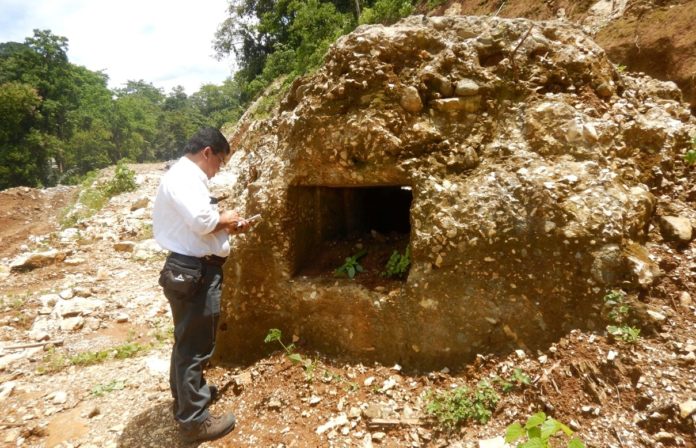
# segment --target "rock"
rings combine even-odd
[[[84,318],[80,316],[75,316],[73,317],[69,317],[61,320],[60,325],[60,330],[67,332],[75,331],[81,329],[84,325]]]
[[[46,251],[24,254],[18,257],[10,263],[10,271],[12,272],[28,270],[46,266],[65,260],[66,254],[56,249]]]
[[[498,352],[508,348],[511,340],[519,346],[560,337],[570,329],[594,319],[592,305],[607,290],[625,285],[649,287],[660,274],[646,252],[628,250],[632,241],[646,242],[658,203],[650,190],[670,193],[668,181],[688,190],[688,179],[674,173],[675,154],[681,154],[696,130],[694,123],[677,120],[663,101],[646,91],[646,77],[621,74],[584,32],[564,23],[477,16],[407,17],[393,26],[365,25],[338,40],[316,72],[295,81],[287,100],[269,118],[241,124],[233,137],[251,156],[238,162],[245,183],[233,188],[236,202],[264,215],[264,224],[237,239],[233,259],[226,264],[227,311],[220,318],[228,330],[220,341],[221,362],[265,350],[262,340],[247,337],[290,317],[312,349],[380,360],[398,360],[405,368],[431,371],[455,359],[472,359],[483,349]],[[371,229],[362,200],[379,210],[390,210],[403,199],[404,207],[398,211],[412,256],[407,282],[395,298],[345,278],[319,285],[320,273],[288,281],[301,267],[325,269],[314,264],[322,254],[310,244],[315,235],[334,235],[348,224]],[[467,95],[447,98],[447,79],[455,80],[454,93]],[[332,326],[336,315],[342,316],[343,327]],[[409,334],[407,341],[383,335]],[[631,152],[650,155],[650,163]],[[349,237],[338,236],[339,243],[348,245]],[[524,60],[524,71],[513,65]],[[607,101],[592,95],[597,90]]]
[[[687,291],[683,291],[679,293],[679,301],[680,305],[684,308],[688,308],[691,304],[692,303],[692,299],[690,295]]]
[[[663,323],[667,318],[665,315],[659,312],[654,310],[649,309],[645,311],[647,315],[648,315],[652,322],[659,324]]]
[[[309,400],[309,405],[312,406],[313,406],[321,402],[322,398],[317,396],[311,396]]]
[[[53,307],[57,302],[61,300],[61,296],[57,294],[47,294],[39,297],[38,300],[44,308],[45,307]]]
[[[479,85],[474,81],[470,79],[465,78],[460,80],[456,82],[455,95],[460,96],[470,96],[477,95],[480,89]]]
[[[480,109],[481,99],[480,95],[466,97],[450,98],[431,100],[429,105],[436,110],[449,112],[452,111],[462,111],[471,113],[476,112]]]
[[[416,113],[420,112],[423,108],[423,104],[418,91],[414,86],[408,86],[403,90],[400,102],[401,107],[405,110],[409,112]]]
[[[143,196],[139,198],[131,204],[130,210],[133,211],[140,209],[145,208],[148,206],[150,201],[148,197]]]
[[[506,448],[507,446],[503,437],[499,436],[491,439],[481,440],[478,441],[478,448]]]
[[[59,237],[62,242],[65,242],[73,240],[78,238],[80,233],[78,229],[76,228],[68,228],[63,230],[59,233]]]
[[[268,409],[278,410],[282,407],[282,403],[279,399],[275,397],[271,397],[268,402],[267,405]]]
[[[124,252],[133,252],[135,248],[136,244],[135,242],[131,241],[121,241],[114,243],[113,247],[115,251]]]
[[[609,98],[613,95],[614,91],[612,87],[606,82],[599,84],[596,89],[598,96],[605,99]]]
[[[343,412],[337,416],[331,419],[322,425],[317,428],[315,432],[318,434],[322,434],[327,431],[334,428],[345,425],[349,423],[347,416]]]
[[[145,357],[145,365],[148,371],[152,374],[157,375],[163,377],[168,377],[169,373],[170,365],[170,360],[168,359],[161,358],[155,355]]]
[[[668,241],[672,241],[683,244],[687,244],[692,238],[692,226],[689,219],[683,217],[673,216],[660,216],[659,222],[661,233],[664,239]]]
[[[384,381],[381,389],[380,390],[381,392],[385,392],[395,387],[398,382],[398,379],[390,376],[387,380]]]
[[[16,381],[5,381],[7,382],[0,383],[0,402],[4,401],[7,398],[11,395],[14,390],[16,386]]]
[[[52,404],[57,405],[61,405],[66,403],[67,401],[67,393],[64,391],[61,390],[53,392],[47,398]]]
[[[61,299],[67,300],[72,299],[75,295],[74,291],[72,288],[68,288],[64,290],[63,290],[58,294]]]
[[[380,443],[381,442],[385,439],[386,435],[386,433],[382,432],[375,432],[371,434],[371,439],[376,442]]]
[[[236,375],[233,376],[232,379],[237,386],[244,386],[248,385],[252,383],[252,377],[250,373],[248,372],[243,372],[243,373]]]
[[[87,261],[84,258],[80,257],[69,257],[64,260],[64,264],[71,266],[76,266],[82,264],[83,264]]]
[[[682,419],[686,419],[690,416],[696,412],[696,400],[690,399],[680,403],[679,406],[680,415]]]
[[[134,253],[133,257],[137,260],[145,260],[150,258],[159,253],[165,252],[154,239],[147,239],[149,240],[144,240],[136,244],[134,248]]]
[[[118,323],[124,323],[128,322],[129,318],[128,314],[124,313],[117,313],[115,317],[115,321]]]
[[[97,299],[90,299],[77,296],[68,301],[64,300],[59,301],[55,306],[52,313],[57,316],[64,318],[72,317],[80,315],[81,316],[85,316],[90,314],[99,309],[103,309],[105,301]]]
[[[647,251],[644,247],[636,244],[632,244],[628,246],[630,250],[624,254],[628,267],[631,271],[634,282],[640,287],[645,289],[652,285],[658,278],[662,276],[662,272],[657,264],[651,260]]]

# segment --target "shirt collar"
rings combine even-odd
[[[182,156],[181,160],[187,170],[191,171],[203,182],[207,185],[209,180],[207,176],[203,170],[196,164],[187,157],[186,156]]]

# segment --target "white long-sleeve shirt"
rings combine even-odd
[[[207,176],[196,164],[184,156],[171,167],[161,180],[153,207],[153,228],[155,240],[165,249],[184,255],[199,257],[210,255],[225,257],[230,253],[229,234],[224,230],[211,233],[221,219],[216,205],[210,204],[210,195]]]

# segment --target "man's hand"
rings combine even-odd
[[[239,216],[236,212],[227,210],[221,213],[219,223],[215,230],[225,229],[229,234],[233,234],[245,232],[250,227],[250,223],[245,220]]]

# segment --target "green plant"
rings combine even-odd
[[[105,183],[98,182],[98,173],[93,171],[86,174],[80,186],[80,192],[75,203],[61,212],[60,224],[62,228],[74,227],[80,220],[87,219],[103,208],[109,198],[126,191],[131,191],[137,188],[137,184],[135,181],[135,173],[129,169],[124,160],[120,160],[117,164],[114,175],[110,180]]]
[[[363,272],[363,267],[359,264],[358,260],[367,254],[367,250],[363,249],[357,253],[352,256],[345,258],[345,262],[339,267],[335,270],[334,274],[338,277],[343,276],[347,276],[352,279],[358,273]]]
[[[516,388],[521,388],[530,384],[531,382],[529,376],[520,369],[515,367],[510,377],[506,378],[497,377],[495,381],[499,383],[503,392],[509,392]]]
[[[126,343],[115,348],[113,354],[114,358],[119,359],[125,359],[130,358],[135,356],[139,353],[146,350],[147,347],[139,343]]]
[[[506,428],[505,442],[511,444],[516,442],[523,437],[527,440],[520,442],[515,445],[519,448],[545,448],[549,447],[549,440],[560,432],[564,433],[568,437],[573,436],[573,431],[564,424],[548,416],[543,412],[539,412],[529,417],[524,427],[518,422],[513,423]],[[579,438],[575,437],[566,443],[568,448],[585,448],[584,444]]]
[[[293,352],[295,348],[294,344],[285,345],[282,340],[282,330],[274,328],[270,329],[264,340],[265,343],[277,342],[281,345],[285,352],[288,359],[294,363],[298,363],[302,362],[302,356],[298,353]]]
[[[627,67],[626,66],[621,64],[617,64],[616,67],[617,72],[621,73],[625,72],[625,71]]]
[[[105,191],[108,197],[111,197],[121,193],[135,190],[137,188],[137,184],[135,180],[135,172],[129,168],[124,160],[120,160],[117,164],[115,169],[115,173],[111,180],[106,184]]]
[[[80,366],[85,366],[97,364],[101,363],[108,359],[109,355],[109,351],[92,351],[88,352],[80,353],[69,358],[70,364]]]
[[[359,24],[371,24],[380,23],[385,25],[389,25],[394,23],[403,17],[410,15],[413,9],[411,0],[376,0],[371,8],[367,7],[360,13]],[[445,0],[428,0],[437,2],[441,3]]]
[[[295,348],[294,344],[285,345],[282,340],[282,332],[278,329],[270,329],[264,340],[265,343],[278,342],[282,347],[288,359],[295,364],[301,364],[304,370],[306,381],[311,383],[314,379],[316,370],[320,362],[307,358],[303,358],[300,354],[295,352]],[[346,383],[347,390],[352,391],[357,390],[357,384],[349,382],[339,375],[332,373],[327,368],[322,368],[322,380],[326,380],[330,381],[335,380]]]
[[[408,271],[410,264],[410,248],[407,247],[403,255],[395,250],[391,255],[385,266],[385,271],[381,273],[381,276],[391,278],[402,278]]]
[[[100,384],[94,387],[91,391],[92,395],[99,397],[107,393],[111,392],[115,390],[120,390],[124,389],[125,385],[125,381],[119,380],[114,380],[106,384]]]
[[[451,429],[468,420],[474,420],[485,424],[491,417],[500,399],[498,395],[488,382],[482,381],[477,386],[475,390],[471,391],[465,387],[458,387],[450,391],[429,393],[427,399],[426,412],[437,420],[439,424],[447,428]]]
[[[37,367],[37,373],[40,375],[58,372],[62,370],[69,365],[69,362],[62,353],[55,349],[55,347],[51,346],[46,351],[46,353]]]
[[[610,322],[606,329],[609,334],[628,343],[636,343],[640,338],[640,329],[627,324],[631,314],[631,308],[625,299],[625,294],[621,291],[614,290],[607,293],[604,297],[604,305],[607,312],[607,317]]]
[[[691,142],[691,149],[687,150],[685,154],[684,155],[684,160],[687,165],[692,166],[696,163],[696,137],[694,137]]]

